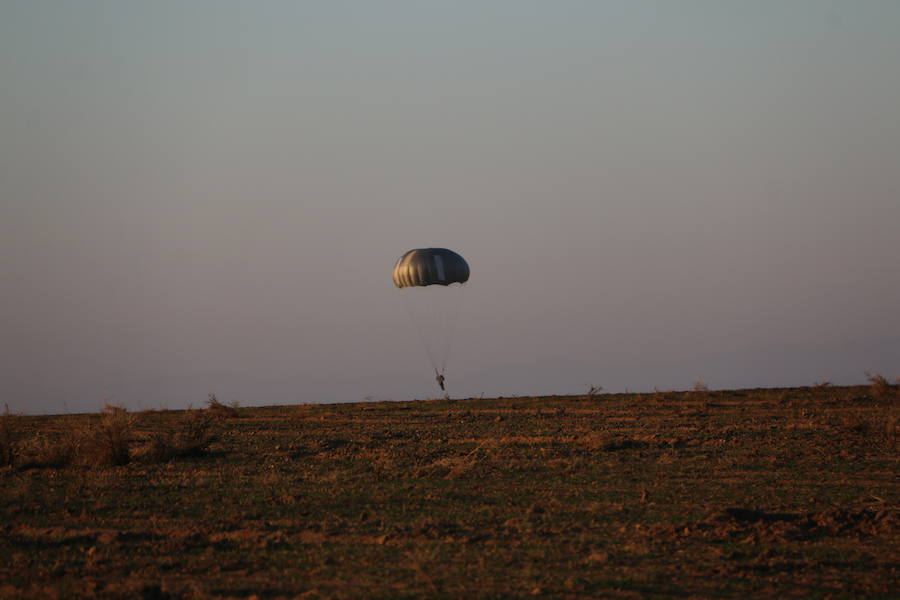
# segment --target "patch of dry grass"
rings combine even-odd
[[[437,460],[417,472],[418,477],[442,477],[446,479],[457,479],[464,476],[475,468],[478,461],[476,456],[472,455],[447,457]]]
[[[580,444],[589,452],[598,452],[605,451],[610,441],[609,435],[599,431],[590,431],[579,439]]]
[[[837,433],[847,441],[871,452],[895,454],[898,448],[898,439],[900,439],[900,414],[895,408],[885,412],[876,414],[857,414],[845,415],[839,420],[831,424],[836,427]]]
[[[606,394],[598,404],[584,403],[585,396],[493,399],[240,409],[242,420],[226,421],[214,410],[137,414],[133,433],[131,463],[115,469],[72,468],[51,473],[7,468],[0,479],[0,520],[8,524],[0,538],[0,597],[324,597],[337,599],[401,597],[507,598],[516,597],[894,597],[898,559],[896,457],[882,445],[896,439],[898,406],[874,400],[867,386],[760,390],[661,392],[658,404],[651,395]],[[21,417],[16,437],[24,452],[35,433],[50,442],[98,424],[99,416]],[[149,465],[153,435],[159,435],[161,459],[189,454],[218,430],[227,435],[229,450],[200,459]]]
[[[44,434],[38,434],[26,447],[23,453],[26,457],[22,468],[62,468],[74,464],[81,448],[83,447],[84,438],[77,433],[67,433],[60,437],[51,437]]]
[[[0,467],[5,466],[14,466],[17,459],[18,450],[17,441],[17,423],[18,415],[10,413],[8,406],[5,406],[5,410],[0,417]]]
[[[81,424],[62,431],[20,431],[16,420],[22,418],[7,412],[0,416],[0,458],[6,466],[17,466],[22,470],[47,468],[124,466],[132,462],[166,462],[179,458],[208,454],[210,445],[219,439],[222,429],[220,415],[202,410],[189,410],[172,426],[166,427],[160,418],[149,433],[136,431],[137,416],[120,406],[106,405],[99,416],[88,417]]]

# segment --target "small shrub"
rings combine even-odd
[[[602,392],[603,388],[602,386],[595,386],[591,384],[588,384],[588,390],[586,395],[588,400],[593,400],[595,396],[599,395]]]
[[[239,404],[236,402],[226,405],[219,401],[214,393],[209,393],[208,395],[207,406],[210,411],[226,418],[233,418],[239,416],[238,410]]]
[[[131,458],[131,442],[134,419],[124,407],[113,405],[106,405],[101,414],[99,423],[87,427],[81,432],[82,442],[79,446],[79,457],[86,465],[101,466],[119,466],[127,464]]]
[[[710,391],[710,389],[707,384],[707,383],[702,380],[698,380],[693,383],[692,390],[695,392],[700,392],[705,393]]]
[[[176,445],[173,432],[165,431],[167,432],[154,432],[150,434],[148,447],[145,454],[146,459],[150,462],[167,462],[177,456]]]
[[[874,398],[878,400],[884,400],[892,398],[894,395],[895,390],[893,385],[883,376],[876,372],[866,372],[866,375],[870,383],[870,390]]]
[[[208,452],[209,446],[218,439],[219,435],[215,416],[198,410],[193,410],[187,412],[174,430],[155,432],[150,435],[146,456],[151,462],[167,462],[174,459],[189,456],[199,456]]]
[[[191,411],[183,418],[177,437],[182,455],[198,455],[206,453],[210,445],[218,439],[218,428],[210,415],[197,411]]]

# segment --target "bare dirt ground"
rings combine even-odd
[[[296,406],[123,414],[116,430],[99,415],[4,417],[4,467],[0,468],[0,598],[488,598],[819,597],[824,598],[897,597],[900,579],[900,480],[897,389],[816,387],[812,388]],[[116,432],[124,437],[124,456],[97,451]]]

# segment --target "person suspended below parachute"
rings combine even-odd
[[[459,254],[444,248],[424,248],[409,250],[398,259],[393,269],[392,278],[396,287],[400,289],[406,308],[423,344],[428,358],[435,372],[435,379],[441,390],[445,390],[445,372],[450,353],[453,330],[458,317],[464,287],[470,276],[469,264]]]

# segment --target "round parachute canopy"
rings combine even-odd
[[[447,286],[454,283],[464,283],[469,279],[470,271],[467,262],[458,254],[450,250],[442,248],[412,249],[399,258],[393,269],[392,276],[395,285],[399,288],[438,285]]]

